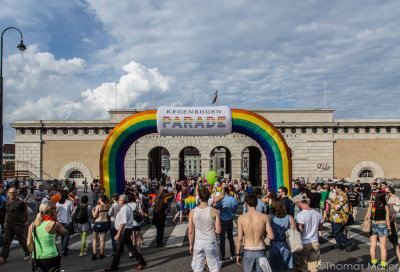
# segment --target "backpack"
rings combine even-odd
[[[79,205],[73,217],[73,221],[76,223],[84,224],[85,223],[89,220],[89,216],[88,214],[87,207],[85,206]]]

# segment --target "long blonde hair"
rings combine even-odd
[[[51,201],[47,201],[40,204],[39,211],[34,222],[33,221],[33,225],[37,227],[42,223],[42,219],[45,214],[47,213],[55,206],[53,202]]]

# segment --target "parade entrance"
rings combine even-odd
[[[109,197],[112,193],[123,193],[125,185],[125,173],[124,166],[125,156],[129,148],[135,141],[144,136],[153,133],[158,133],[162,135],[186,136],[227,135],[231,133],[239,133],[248,136],[257,142],[266,156],[267,166],[268,186],[270,190],[276,190],[283,185],[291,191],[291,159],[289,149],[280,131],[262,116],[246,110],[232,109],[228,107],[161,107],[157,110],[148,110],[131,115],[119,123],[108,136],[103,145],[100,156],[100,176],[102,187],[106,189],[106,193]],[[251,161],[256,164],[260,156],[253,155]],[[257,173],[252,173],[252,176],[257,176]],[[158,170],[156,176],[160,175]]]

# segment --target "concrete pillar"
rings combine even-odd
[[[178,180],[179,178],[179,158],[171,158],[170,156],[170,179],[173,180]]]
[[[201,158],[201,173],[203,174],[207,174],[210,170],[210,159],[208,158]]]
[[[240,158],[231,158],[232,166],[232,177],[233,181],[235,179],[240,180],[241,176],[242,173],[240,172],[242,171],[241,166],[242,159]]]

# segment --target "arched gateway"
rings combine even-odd
[[[168,125],[173,129],[178,127],[178,135],[186,136],[187,135],[221,135],[221,133],[211,130],[214,128],[225,128],[231,124],[229,133],[239,133],[248,136],[256,141],[264,151],[267,161],[268,186],[270,190],[276,190],[281,186],[286,186],[291,192],[291,161],[289,149],[281,133],[267,120],[263,117],[259,115],[249,111],[237,109],[228,109],[231,116],[221,116],[213,117],[206,114],[212,113],[221,111],[208,110],[196,111],[188,110],[176,111],[184,114],[181,118],[177,117],[163,116],[157,116],[157,110],[148,110],[134,114],[121,121],[112,131],[108,136],[105,141],[102,148],[100,158],[100,166],[101,182],[106,191],[109,196],[113,193],[122,193],[125,186],[125,181],[124,162],[126,153],[133,142],[148,134],[160,132],[160,127]],[[203,116],[194,117],[189,114],[192,112],[203,112]],[[227,125],[223,122],[231,117],[231,122]],[[185,132],[186,128],[190,132]]]

